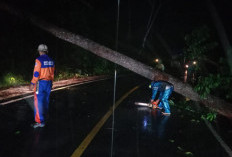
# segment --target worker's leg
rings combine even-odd
[[[170,108],[168,99],[170,96],[173,90],[173,87],[170,88],[164,91],[163,96],[161,100],[164,108],[164,113],[170,113]]]
[[[44,115],[46,119],[48,118],[49,104],[50,98],[50,94],[52,85],[52,81],[46,81],[45,95],[44,102]]]
[[[34,108],[35,122],[40,123],[42,123],[43,124],[45,120],[44,115],[44,109],[45,111],[44,105],[46,96],[46,92],[44,90],[44,83],[41,81],[40,80],[37,84],[37,88],[36,92],[34,96]]]
[[[163,98],[163,96],[165,92],[164,91],[160,92],[160,94],[158,100],[160,100],[159,105],[158,103],[158,108],[161,109],[163,109],[164,105],[162,100]]]

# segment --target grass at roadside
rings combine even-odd
[[[12,73],[8,73],[6,74],[2,77],[0,79],[0,89],[4,89],[6,88],[18,86],[28,84],[30,83],[30,80],[28,80],[24,79],[22,75],[17,75]],[[67,72],[61,72],[58,74],[56,74],[55,79],[54,81],[58,81],[66,79],[77,78],[82,78],[87,77],[92,75],[86,74],[73,73]]]
[[[5,88],[9,88],[7,87],[22,85],[27,83],[29,82],[25,80],[22,76],[23,75],[17,75],[12,73],[9,73],[5,74],[2,78],[1,76],[0,83],[0,89]]]

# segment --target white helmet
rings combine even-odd
[[[44,44],[40,44],[38,47],[38,51],[44,52],[48,52],[48,47]]]

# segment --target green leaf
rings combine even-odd
[[[177,149],[181,151],[184,151],[182,147],[178,146]]]
[[[174,143],[175,141],[171,139],[169,139],[169,142]]]
[[[191,122],[195,122],[195,119],[192,119]]]
[[[191,152],[185,152],[185,155],[188,156],[193,156],[193,153]]]
[[[15,134],[16,135],[20,134],[20,131],[16,131]]]

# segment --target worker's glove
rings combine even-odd
[[[149,88],[151,88],[151,84],[150,83]]]
[[[155,100],[157,101],[153,101],[152,104],[152,108],[154,109],[158,108],[158,106],[159,100]]]
[[[157,106],[159,104],[160,100],[158,98],[156,101]]]
[[[159,100],[160,99],[157,100],[152,102],[152,104],[158,106]]]
[[[155,101],[153,101],[152,104],[157,106],[157,102]]]

